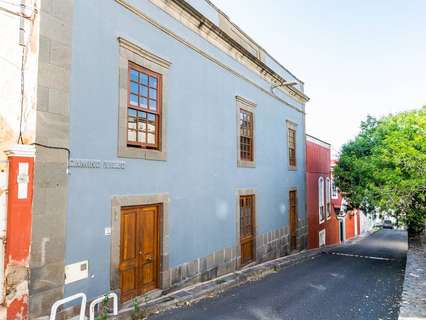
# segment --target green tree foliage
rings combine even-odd
[[[334,169],[334,176],[337,185],[353,207],[358,207],[369,213],[383,211],[406,223],[410,232],[417,233],[423,230],[426,217],[426,105],[422,109],[391,115],[378,119],[369,116],[361,125],[361,131],[357,137],[342,147],[338,163]]]

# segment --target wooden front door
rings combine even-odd
[[[254,260],[255,238],[255,215],[254,211],[255,205],[255,199],[253,194],[248,196],[240,196],[240,235],[241,257],[241,265],[244,265]]]
[[[297,246],[297,219],[298,221],[297,214],[297,197],[296,192],[297,191],[293,190],[289,192],[289,216],[290,222],[289,220],[290,228],[290,251],[295,250],[296,250]]]
[[[139,207],[123,208],[121,214],[121,222],[120,263],[120,276],[121,301],[125,301],[145,293],[158,287],[159,271],[159,221],[160,205],[150,205]]]

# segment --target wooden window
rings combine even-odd
[[[324,221],[325,219],[324,197],[324,181],[323,177],[320,177],[318,181],[318,189],[319,207],[319,219],[320,223]]]
[[[289,162],[289,166],[294,167],[296,167],[296,130],[293,128],[288,128],[288,146]]]
[[[253,113],[243,109],[240,109],[240,156],[241,160],[248,161],[253,161]]]
[[[161,92],[162,78],[161,74],[155,72],[137,65],[133,63],[129,63],[128,87],[127,130],[127,145],[140,148],[160,150],[161,143],[161,118],[162,114],[161,101]]]
[[[331,212],[331,190],[330,179],[328,176],[326,179],[326,214],[327,218],[330,218]]]

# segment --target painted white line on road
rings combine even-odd
[[[359,258],[370,259],[376,260],[389,261],[393,261],[394,259],[382,257],[368,256],[361,255],[351,254],[336,252],[331,252],[331,254],[335,255],[346,256]]]

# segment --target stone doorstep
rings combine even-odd
[[[145,315],[150,315],[187,305],[190,305],[206,298],[212,297],[224,291],[241,285],[248,282],[259,280],[268,275],[276,272],[282,269],[301,262],[305,260],[312,259],[321,254],[325,247],[318,249],[305,250],[295,254],[279,258],[250,266],[245,266],[245,268],[219,277],[211,280],[193,285],[170,293],[148,302],[139,304],[142,311],[143,310]],[[119,312],[119,319],[129,319],[131,313],[133,309],[132,307],[122,308]]]

